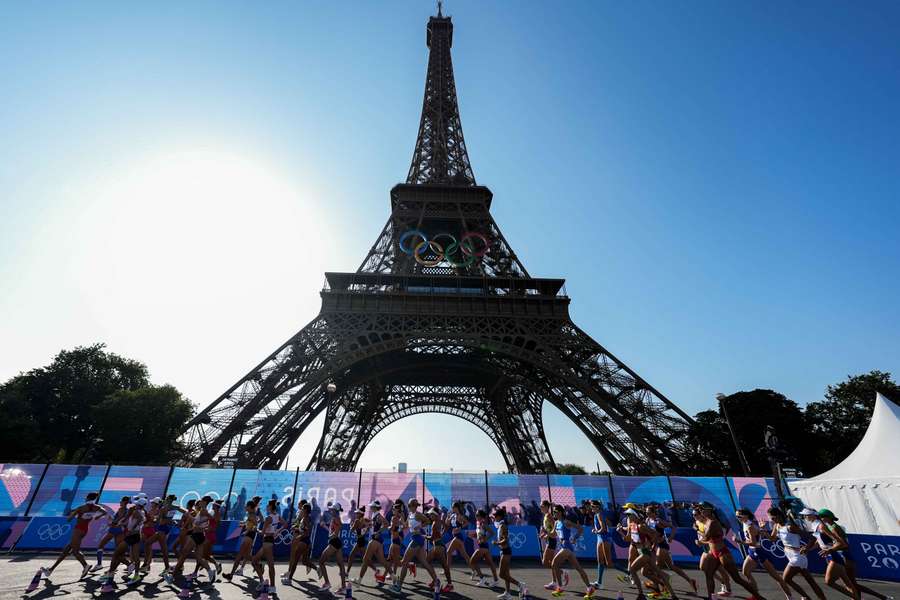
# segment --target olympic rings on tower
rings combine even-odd
[[[435,234],[430,240],[427,234],[420,230],[408,230],[401,235],[398,240],[398,245],[401,251],[411,256],[420,264],[427,267],[434,267],[444,262],[455,268],[467,268],[487,253],[490,247],[490,242],[487,236],[478,232],[465,232],[459,240],[452,234],[446,232]],[[462,260],[457,260],[452,256],[460,252],[463,256]],[[446,244],[439,243],[438,240],[447,240]]]

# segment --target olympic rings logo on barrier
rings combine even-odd
[[[523,547],[526,541],[526,535],[520,531],[516,533],[511,533],[508,537],[510,545],[512,549],[519,549]]]
[[[433,267],[446,262],[453,267],[467,268],[487,253],[490,247],[490,242],[487,236],[478,232],[464,232],[458,241],[454,235],[447,233],[439,233],[431,237],[420,230],[408,230],[401,235],[398,241],[398,245],[401,251],[411,256],[420,264],[427,267]],[[463,257],[461,261],[453,256],[459,253]],[[425,258],[432,254],[435,258]],[[442,244],[438,241],[448,240]],[[480,245],[475,241],[480,241]]]
[[[275,537],[274,545],[290,545],[293,538],[292,534],[289,529],[282,529]]]
[[[761,539],[760,542],[763,549],[768,551],[774,556],[778,558],[785,558],[785,554],[784,549],[780,541],[773,541],[766,539]]]
[[[71,529],[71,525],[66,523],[64,524],[56,524],[44,523],[38,530],[37,534],[39,539],[42,541],[56,541],[68,533]]]

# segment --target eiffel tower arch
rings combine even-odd
[[[194,464],[208,464],[223,456],[236,457],[239,467],[279,468],[301,434],[322,413],[326,424],[308,469],[353,470],[370,440],[391,423],[415,414],[440,413],[456,416],[480,428],[500,450],[511,472],[554,472],[556,467],[543,430],[542,407],[548,401],[573,421],[616,474],[661,473],[681,467],[685,431],[691,418],[571,321],[563,280],[535,278],[529,274],[491,216],[492,192],[476,182],[463,137],[451,59],[453,24],[440,10],[427,24],[428,66],[420,125],[407,181],[390,190],[391,215],[356,273],[327,272],[320,314],[230,388],[190,422],[183,438]]]

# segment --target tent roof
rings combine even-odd
[[[806,481],[811,482],[822,482],[826,480],[868,480],[900,476],[900,406],[886,399],[880,394],[876,394],[875,405],[871,421],[863,438],[855,449],[846,459],[830,470]]]

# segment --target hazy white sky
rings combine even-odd
[[[711,3],[680,5],[568,2],[563,12],[550,2],[453,1],[446,4],[455,24],[453,55],[465,134],[476,178],[496,194],[492,210],[506,237],[533,276],[566,278],[576,323],[691,414],[712,406],[715,393],[771,387],[802,403],[820,399],[826,385],[870,369],[900,371],[900,314],[896,309],[900,244],[891,230],[900,217],[900,151],[899,5]],[[405,178],[417,131],[426,61],[425,28],[431,2],[209,2],[132,4],[100,1],[43,6],[35,3],[0,3],[0,380],[48,362],[60,349],[97,342],[149,365],[154,383],[172,383],[200,406],[209,403],[317,314],[324,271],[355,270],[388,217],[390,187]],[[503,469],[503,461],[484,434],[454,417],[428,415],[404,419],[383,431],[363,454],[361,467],[386,469],[404,459],[416,468]],[[574,425],[548,406],[544,423],[556,460],[592,466],[599,456]],[[319,433],[315,425],[292,453],[291,464],[306,464]]]

